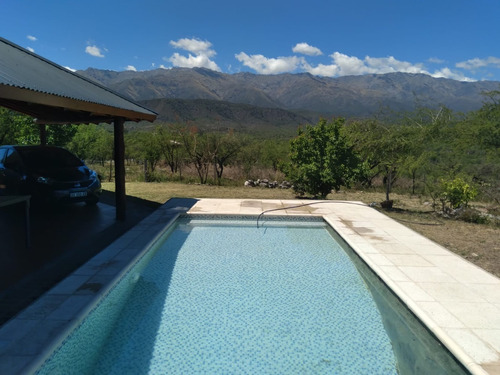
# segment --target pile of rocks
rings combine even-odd
[[[287,181],[282,181],[284,182],[279,183],[276,181],[270,181],[267,179],[258,179],[256,180],[249,180],[245,181],[244,186],[251,187],[273,188],[275,188],[288,189],[292,187],[291,183]]]

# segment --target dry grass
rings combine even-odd
[[[394,209],[390,211],[381,211],[421,234],[490,272],[500,277],[500,228],[489,225],[468,223],[460,221],[440,218],[433,212],[429,203],[418,197],[410,197],[406,195],[391,194],[391,197],[394,201]],[[174,182],[160,183],[127,182],[127,194],[155,202],[162,203],[173,197],[195,198],[226,198],[271,199],[295,199],[295,194],[290,190],[239,187],[217,186],[175,183]],[[361,201],[365,203],[380,202],[385,198],[383,193],[375,192],[349,190],[331,194],[327,199]],[[114,190],[114,183],[104,183],[103,187],[108,190]]]

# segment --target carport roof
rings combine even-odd
[[[35,118],[37,123],[44,124],[67,123],[89,123],[112,122],[117,118],[122,118],[127,121],[154,121],[157,114],[129,100],[99,84],[81,76],[25,49],[7,40],[0,38],[0,105],[29,115]]]

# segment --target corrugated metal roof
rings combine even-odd
[[[0,37],[0,85],[5,85],[84,102],[108,106],[144,114],[146,117],[157,116],[155,113],[131,101],[95,82],[89,80],[73,72],[4,39]]]

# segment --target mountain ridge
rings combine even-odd
[[[425,74],[397,73],[376,74],[357,76],[346,76],[334,78],[314,76],[308,73],[265,75],[244,72],[232,74],[218,72],[203,68],[183,68],[159,69],[139,72],[131,71],[120,72],[90,68],[77,73],[94,80],[135,101],[142,102],[156,100],[152,109],[159,108],[171,110],[173,103],[160,105],[158,101],[170,99],[196,101],[201,100],[212,101],[213,106],[217,102],[226,102],[235,105],[247,105],[260,108],[271,108],[292,112],[284,116],[293,119],[299,113],[315,114],[306,118],[310,120],[322,116],[326,117],[337,116],[349,118],[365,118],[378,114],[383,109],[395,112],[404,111],[411,111],[419,107],[437,108],[441,104],[457,112],[466,112],[479,109],[484,102],[483,92],[491,91],[500,89],[500,82],[494,81],[463,82],[442,78],[435,78]],[[207,102],[196,102],[202,107],[195,111],[192,102],[185,106],[191,111],[207,112]],[[267,120],[263,120],[262,125],[270,125],[277,112],[259,110],[271,117]],[[241,107],[234,108],[240,118],[244,117],[241,111],[257,111],[251,107]],[[160,112],[160,118],[169,118],[169,114]],[[190,117],[189,112],[177,117]],[[236,121],[236,117],[226,119]],[[249,122],[255,122],[253,117]]]

